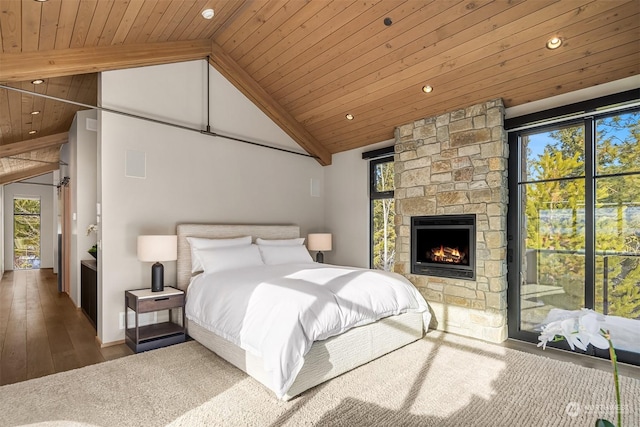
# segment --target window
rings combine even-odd
[[[40,215],[41,205],[39,198],[15,198],[13,215],[14,219],[14,269],[36,269],[40,268],[40,229],[41,219]]]
[[[640,320],[640,111],[637,107],[608,112],[594,111],[576,118],[516,131],[509,132],[510,156],[509,245],[509,336],[537,342],[537,328],[552,309],[575,310],[584,307],[606,314]],[[632,357],[623,351],[622,360]]]
[[[393,147],[378,153],[378,157],[370,160],[370,197],[371,263],[372,268],[389,271],[393,271],[395,256],[395,230],[394,171]]]

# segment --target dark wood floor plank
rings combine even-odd
[[[27,347],[26,351],[27,359],[27,379],[36,378],[55,373],[56,371],[54,366],[53,359],[48,346],[48,338],[46,336],[29,337],[27,340]]]
[[[58,353],[64,353],[74,349],[67,330],[62,319],[47,319],[46,329],[49,340],[49,344],[51,351],[54,356]]]
[[[96,340],[95,331],[82,311],[78,309],[67,295],[57,291],[57,277],[50,268],[40,270],[28,270],[6,271],[0,282],[0,385],[4,385],[122,357],[134,353],[124,344],[100,348]]]
[[[13,281],[13,272],[5,272],[4,276],[6,284],[0,286],[0,357],[1,357],[9,320],[10,311],[13,300],[13,289],[12,285]]]
[[[27,309],[27,330],[26,347],[27,379],[35,378],[50,374],[55,372],[53,361],[49,345],[45,319],[39,304]],[[36,294],[28,296],[34,301],[40,301],[36,288]]]
[[[0,355],[0,384],[6,384],[27,380],[26,358],[26,280],[21,280],[17,275],[12,283],[13,293],[13,297],[6,329],[2,352]]]
[[[113,360],[122,357],[134,354],[132,350],[128,346],[124,344],[118,344],[120,345],[115,345],[101,348],[100,350],[105,360]]]
[[[77,352],[79,363],[83,366],[102,362],[106,360],[103,356],[95,339],[96,334],[95,330],[87,318],[81,310],[76,310],[76,316],[65,319],[65,325],[72,343]]]
[[[79,368],[82,367],[79,358],[74,349],[69,350],[64,352],[52,353],[52,355],[54,366],[56,372],[61,372]]]

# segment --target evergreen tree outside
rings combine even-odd
[[[15,198],[13,215],[14,219],[14,269],[31,269],[40,267],[40,256],[41,206],[40,199],[34,198]]]
[[[640,112],[605,118],[597,121],[596,169],[598,176],[604,176],[596,180],[596,250],[598,255],[596,269],[596,304],[604,299],[604,291],[608,294],[606,312],[619,316],[640,320],[640,120]]]
[[[394,217],[395,213],[394,208],[394,199],[381,199],[373,201],[373,268],[388,271],[393,271],[395,256],[395,236]]]
[[[595,246],[595,309],[604,313],[640,320],[640,112],[632,112],[595,120],[596,131],[594,157],[594,178],[586,177],[586,170],[585,129],[582,124],[570,125],[551,131],[522,135],[522,142],[526,157],[521,187],[525,205],[526,249],[536,253],[536,265],[526,265],[526,269],[536,269],[537,285],[544,286],[549,295],[541,298],[543,306],[533,310],[535,319],[527,319],[533,323],[542,321],[549,309],[555,307],[572,310],[585,306],[584,294],[586,277],[586,226],[585,222],[586,180],[593,179],[595,187],[594,214]]]
[[[395,206],[393,193],[394,187],[394,163],[392,158],[388,161],[372,163],[372,197],[371,211],[372,219],[372,268],[388,271],[393,271],[395,256]]]

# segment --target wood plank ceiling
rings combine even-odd
[[[640,2],[636,0],[319,0],[53,0],[0,0],[0,84],[95,106],[97,95],[97,71],[210,57],[210,62],[262,109],[308,152],[317,156],[321,164],[330,164],[332,154],[393,138],[395,126],[499,97],[508,107],[640,74]],[[28,141],[66,133],[79,106],[2,88],[0,92],[0,150],[15,153],[9,156],[0,151],[0,183],[29,175],[29,169],[57,166],[57,145],[30,151]],[[564,44],[555,51],[544,46],[551,36],[559,36]],[[204,20],[200,13],[208,7],[216,9],[214,19]],[[46,81],[37,87],[30,82],[37,77]],[[435,88],[430,94],[421,91],[425,84]],[[10,148],[24,147],[18,155]]]

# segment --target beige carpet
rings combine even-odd
[[[596,418],[604,416],[615,421],[615,401],[612,374],[449,334],[430,332],[427,337],[313,389],[288,403],[279,401],[258,383],[193,341],[104,363],[11,385],[0,387],[0,426],[31,424],[54,426],[165,426],[519,426],[592,426]],[[624,426],[640,426],[640,380],[622,376]]]

